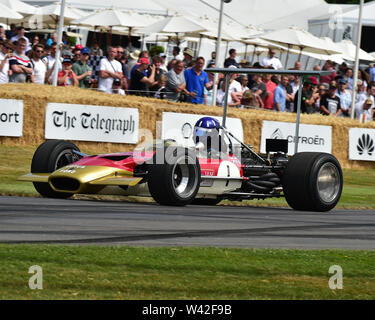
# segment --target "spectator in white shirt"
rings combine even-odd
[[[115,58],[117,54],[117,49],[113,47],[108,47],[107,52],[107,56],[100,60],[99,71],[99,75],[98,90],[103,92],[112,93],[113,83],[114,79],[119,79],[121,80],[123,76],[122,67],[121,63],[116,60]]]
[[[272,68],[278,70],[283,68],[283,67],[279,58],[275,57],[276,52],[275,51],[273,48],[269,49],[268,56],[263,59],[262,62],[263,67],[268,68]]]
[[[47,63],[48,63],[46,58],[43,58],[44,50],[44,46],[41,44],[35,44],[32,51],[31,63],[33,66],[33,73],[31,79],[32,82],[36,84],[44,84],[45,82],[46,75],[47,71]]]

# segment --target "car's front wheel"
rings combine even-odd
[[[151,194],[155,201],[160,204],[165,205],[183,206],[192,202],[198,191],[200,184],[200,174],[201,176],[200,166],[197,158],[193,152],[185,148],[173,147],[167,149],[164,151],[165,157],[163,163],[151,164],[148,176],[148,187]]]
[[[291,207],[296,210],[317,211],[321,212],[328,211],[334,208],[338,202],[341,196],[343,185],[343,176],[341,167],[337,159],[332,154],[313,152],[302,152],[296,154],[290,159],[284,172],[282,181],[284,193],[286,200]]]
[[[34,154],[31,165],[31,173],[51,173],[67,165],[79,160],[79,156],[72,151],[75,150],[79,152],[78,148],[75,144],[61,140],[50,140],[41,144],[37,149]],[[33,182],[35,188],[43,197],[54,198],[60,198],[64,199],[70,197],[74,194],[69,193],[55,192],[47,182]]]

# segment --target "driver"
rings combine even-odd
[[[223,137],[221,136],[219,131],[221,127],[219,122],[215,119],[211,117],[203,117],[197,121],[195,125],[194,130],[193,138],[196,145],[197,149],[207,152],[208,157],[220,157],[220,153],[227,153],[227,147]]]

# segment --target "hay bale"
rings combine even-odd
[[[0,98],[7,99],[19,99],[24,101],[24,127],[23,136],[19,138],[5,137],[0,137],[0,143],[6,145],[32,145],[36,146],[44,141],[45,114],[47,103],[53,102],[62,103],[105,106],[112,106],[128,108],[139,108],[140,128],[145,128],[151,130],[155,138],[156,134],[156,121],[161,121],[163,112],[171,112],[197,114],[207,114],[215,116],[222,116],[223,111],[221,107],[212,106],[194,105],[186,103],[176,103],[165,100],[132,96],[112,95],[95,91],[73,88],[43,86],[31,84],[6,84],[0,86]],[[348,131],[350,127],[375,128],[375,122],[365,124],[361,124],[356,120],[323,116],[318,114],[310,115],[302,114],[301,119],[301,124],[315,124],[332,126],[332,151],[344,168],[375,168],[375,162],[353,161],[348,161]],[[245,143],[255,145],[255,151],[259,152],[262,124],[263,120],[288,122],[296,123],[296,114],[288,113],[282,113],[264,110],[229,108],[228,117],[241,118],[243,126]],[[133,149],[134,145],[126,144],[78,141],[77,145],[84,150],[89,150],[95,153],[129,151]]]

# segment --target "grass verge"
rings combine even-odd
[[[167,299],[375,299],[375,270],[373,266],[375,252],[359,251],[320,250],[316,251],[201,248],[158,248],[71,246],[37,245],[0,245],[0,299]],[[29,290],[28,283],[32,274],[28,274],[29,266],[38,265],[43,268],[43,290]],[[329,278],[333,275],[328,272],[331,265],[340,265],[343,270],[343,290],[331,290],[328,285]]]
[[[32,157],[36,147],[12,147],[0,145],[0,195],[36,196],[40,195],[35,190],[32,183],[15,181],[20,176],[29,172]],[[375,179],[375,170],[344,170],[344,190],[340,201],[337,207],[349,209],[375,209],[375,203],[373,200],[375,193],[374,183]],[[274,198],[272,199],[244,201],[243,202],[223,201],[221,205],[258,206],[281,206],[288,207],[284,198]],[[152,198],[126,197],[109,197],[103,196],[100,198],[111,200],[151,202]],[[97,198],[97,196],[75,196],[78,198],[90,199],[91,198]],[[87,149],[83,151],[91,154]]]

